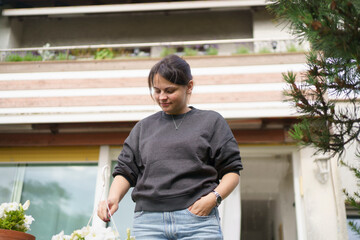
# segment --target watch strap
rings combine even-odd
[[[218,207],[220,204],[222,200],[222,198],[220,194],[214,190],[212,192],[215,194],[216,198],[216,206]]]

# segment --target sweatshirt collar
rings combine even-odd
[[[184,117],[185,114],[189,115],[196,111],[196,108],[192,107],[194,106],[189,106],[190,110],[187,112],[182,114],[174,115],[168,114],[163,111],[162,112],[162,116],[165,118],[170,119],[175,118],[173,119],[178,119]]]

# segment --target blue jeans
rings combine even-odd
[[[220,226],[220,220],[218,210],[215,206],[208,216],[198,216],[192,213],[187,209],[170,212],[145,212],[147,211],[136,212],[134,216],[133,233],[136,240],[159,240],[163,239],[172,240],[200,240],[204,239],[219,240],[223,240],[222,232]]]

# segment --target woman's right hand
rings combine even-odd
[[[118,209],[118,205],[121,200],[130,188],[130,184],[123,176],[119,175],[117,175],[112,183],[109,191],[108,200],[106,201],[102,201],[99,203],[97,213],[100,219],[106,222],[110,222],[110,216],[112,216]],[[108,211],[108,207],[109,209],[111,211]]]
[[[105,222],[109,222],[110,220],[110,214],[112,216],[118,209],[118,203],[115,201],[109,199],[108,201],[101,201],[98,206],[97,214],[99,218]],[[108,207],[110,211],[110,213],[109,215]]]

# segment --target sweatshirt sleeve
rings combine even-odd
[[[135,187],[139,173],[139,164],[137,164],[141,162],[139,151],[139,143],[140,127],[140,123],[137,123],[132,130],[129,135],[126,139],[124,143],[123,148],[119,156],[118,155],[118,160],[112,175],[114,176],[120,175],[124,177],[129,182],[131,187]]]
[[[218,178],[221,179],[226,173],[234,172],[240,175],[239,171],[243,169],[240,154],[239,148],[236,140],[229,126],[223,117],[220,115],[216,122],[212,139],[213,154],[213,163],[218,173]]]

